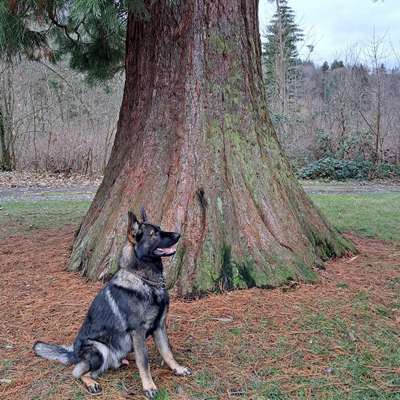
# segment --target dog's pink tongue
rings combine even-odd
[[[176,245],[175,245],[173,246],[172,246],[168,248],[158,248],[157,250],[163,254],[169,255],[170,254],[174,253],[176,250]]]

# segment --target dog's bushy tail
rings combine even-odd
[[[39,356],[49,360],[57,361],[65,365],[70,365],[75,363],[75,358],[74,353],[73,346],[65,346],[45,343],[43,342],[36,342],[33,347],[33,351]]]

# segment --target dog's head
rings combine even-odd
[[[180,233],[162,231],[160,227],[148,222],[145,210],[142,207],[141,214],[141,223],[134,213],[130,211],[128,213],[128,225],[127,238],[130,243],[134,246],[136,255],[140,260],[153,259],[168,256],[172,256],[176,251],[176,246],[180,237]]]

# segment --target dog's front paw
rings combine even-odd
[[[150,388],[152,389],[148,389],[144,390],[144,392],[145,396],[149,399],[155,399],[158,393],[158,390],[155,388]]]
[[[175,368],[173,372],[178,376],[188,376],[192,375],[192,372],[190,368],[182,366],[178,366],[180,367]]]

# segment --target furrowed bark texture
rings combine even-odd
[[[262,82],[257,2],[252,0],[192,0],[172,3],[160,0],[149,7],[151,18],[149,22],[141,22],[129,15],[127,38],[126,81],[117,134],[105,176],[75,240],[69,266],[70,270],[78,270],[91,278],[101,278],[115,272],[117,256],[125,236],[128,209],[146,207],[150,220],[161,225],[164,229],[180,231],[182,235],[176,256],[168,261],[166,270],[167,280],[180,296],[189,296],[220,288],[243,287],[275,287],[291,280],[313,281],[317,278],[312,268],[330,257],[343,255],[351,246],[332,229],[311,202],[295,178],[281,149],[267,111]]]

